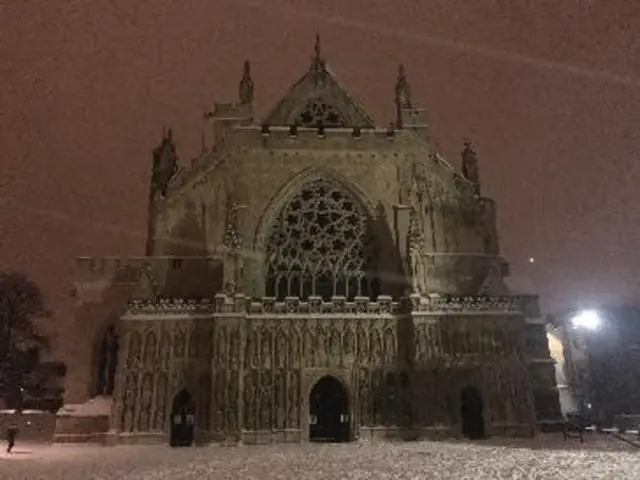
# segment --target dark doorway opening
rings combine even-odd
[[[188,391],[182,389],[176,395],[173,401],[171,413],[170,446],[175,447],[186,447],[192,445],[194,438],[195,416],[195,405],[191,396]]]
[[[483,413],[483,404],[481,396],[477,389],[471,387],[467,387],[461,391],[461,406],[462,428],[462,432],[464,436],[470,439],[480,439],[485,437],[485,429]]]
[[[350,440],[350,426],[348,394],[342,383],[334,377],[325,376],[316,383],[310,394],[310,440],[317,442],[346,442]]]

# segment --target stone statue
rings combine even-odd
[[[407,236],[409,257],[409,265],[412,282],[413,293],[424,293],[426,290],[426,270],[423,257],[424,245],[424,240],[417,216],[416,212],[412,210],[409,229],[409,235]]]
[[[241,105],[251,104],[253,100],[254,96],[254,83],[251,77],[250,68],[250,62],[246,60],[244,64],[243,75],[239,85],[239,99]]]
[[[396,84],[395,89],[395,100],[398,107],[400,109],[412,108],[411,101],[411,89],[407,79],[405,70],[403,65],[399,65],[398,70],[398,75]]]
[[[462,172],[464,177],[472,184],[473,184],[476,195],[480,195],[480,186],[479,169],[477,155],[474,147],[471,142],[468,140],[464,142],[464,148],[462,154]]]
[[[176,146],[173,140],[171,128],[163,136],[162,142],[153,152],[153,160],[151,186],[151,193],[152,195],[159,191],[164,198],[166,195],[168,184],[177,171],[178,167],[178,157],[176,151]]]

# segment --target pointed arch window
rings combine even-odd
[[[333,296],[344,296],[350,299],[356,296],[376,297],[379,292],[379,283],[376,276],[374,239],[366,210],[354,196],[337,183],[324,179],[319,179],[305,184],[282,209],[268,232],[266,242],[266,294],[280,299],[289,296],[301,297],[318,296],[328,300]]]
[[[118,354],[118,340],[115,327],[112,325],[106,331],[101,341],[99,349],[99,355],[98,368],[95,389],[95,395],[112,395],[114,390],[115,378]]]

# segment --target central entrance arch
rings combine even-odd
[[[485,437],[485,429],[483,411],[483,404],[481,396],[477,389],[471,387],[467,387],[461,391],[461,406],[462,428],[462,432],[464,436],[470,439],[481,439]]]
[[[184,447],[191,446],[194,440],[195,414],[195,405],[191,395],[187,390],[182,389],[175,396],[172,404],[170,430],[170,446],[175,447]]]
[[[339,380],[332,376],[324,376],[315,384],[310,393],[309,403],[310,409],[310,441],[319,442],[346,442],[350,440],[350,423],[348,394],[345,387]]]

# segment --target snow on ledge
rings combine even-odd
[[[89,417],[110,416],[112,405],[112,396],[97,396],[82,404],[68,404],[64,405],[58,410],[57,415],[60,416],[83,417]]]
[[[21,414],[24,415],[47,415],[50,413],[49,412],[42,410],[34,410],[28,409],[30,410],[22,410]],[[18,411],[14,409],[1,409],[0,411],[0,415],[13,415],[18,414]]]

